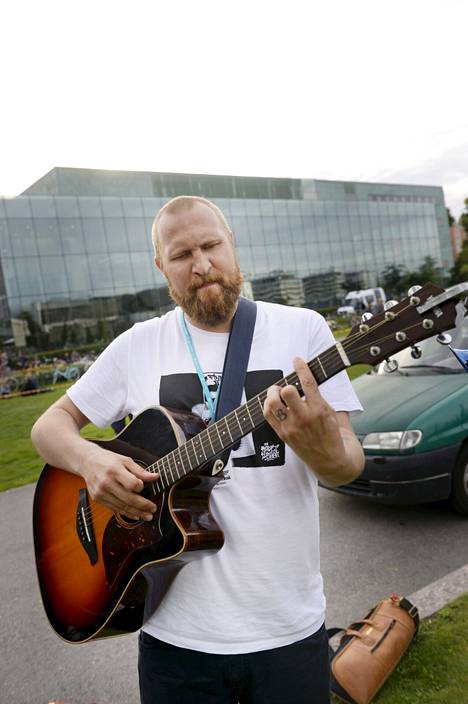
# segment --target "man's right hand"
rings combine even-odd
[[[139,495],[146,483],[157,480],[160,475],[145,470],[133,460],[127,456],[118,454],[94,445],[90,445],[80,463],[79,472],[86,482],[89,493],[92,499],[107,506],[116,512],[137,520],[151,520],[157,507],[154,503]]]
[[[92,499],[105,505],[114,511],[137,520],[152,520],[157,505],[139,495],[146,483],[158,480],[159,474],[146,471],[129,457],[105,449],[87,440],[80,435],[80,429],[89,423],[89,419],[76,407],[69,397],[65,394],[52,405],[35,423],[32,430],[33,443],[41,455],[49,464],[82,476]]]

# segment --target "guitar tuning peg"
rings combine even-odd
[[[414,345],[411,349],[411,357],[414,359],[420,359],[422,355],[422,351],[421,350],[418,346]]]
[[[386,311],[392,308],[397,305],[398,305],[399,302],[396,300],[388,300],[384,305],[384,310]]]
[[[436,337],[436,341],[443,345],[449,345],[452,341],[452,336],[446,333],[441,333]]]
[[[366,312],[362,314],[361,318],[361,322],[364,323],[365,323],[373,317],[373,314],[369,312]]]
[[[384,368],[385,372],[389,373],[393,372],[397,370],[399,366],[399,364],[396,360],[392,359],[386,359],[384,363]]]
[[[408,289],[408,296],[412,296],[413,295],[419,290],[422,288],[420,285],[414,285]]]

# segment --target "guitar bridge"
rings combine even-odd
[[[79,497],[76,518],[76,527],[79,539],[82,546],[87,554],[92,566],[98,561],[98,557],[89,502],[88,497],[87,490],[84,488],[79,490]]]

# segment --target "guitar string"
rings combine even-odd
[[[357,330],[355,334],[350,336],[342,343],[344,348],[351,350],[351,348],[354,352],[366,349],[367,344],[361,345],[361,347],[353,346],[353,342],[362,342],[370,333],[374,334],[377,329],[389,322],[388,319],[383,318],[377,325],[369,326],[369,330],[362,332]],[[263,410],[262,408],[259,414],[258,403],[266,398],[266,390],[252,399],[246,404],[244,406],[254,422],[254,427],[256,427],[264,421]],[[113,516],[116,512],[109,508],[98,504],[94,510],[91,506],[87,509],[84,512],[87,519],[94,516],[94,520],[102,513],[111,511]],[[331,358],[336,352],[336,346],[333,346],[320,355],[315,359],[311,361],[308,365],[313,374],[312,365],[318,358],[324,362]],[[157,468],[157,464],[160,462],[164,463],[165,459],[169,464],[169,470],[173,478],[172,472],[168,458],[168,455],[172,455],[174,451],[159,459],[158,462],[146,468],[147,471],[153,471]],[[236,415],[236,411],[229,413],[230,418],[226,417],[221,420],[225,420],[230,436],[231,434],[229,428],[229,420],[235,419],[242,431],[242,429]],[[296,383],[297,375],[294,374],[289,376],[289,381],[285,378],[281,379],[277,384],[283,386],[289,383]],[[390,339],[395,334],[393,333],[375,341],[378,343]],[[413,304],[410,305],[400,310],[395,316],[399,316]],[[141,519],[129,519],[135,522],[134,526],[142,523]],[[406,328],[407,331],[419,325],[419,323]],[[189,465],[191,466],[189,455],[186,449],[187,458],[189,459]],[[174,450],[180,452],[182,445]],[[252,402],[255,403],[255,408],[249,406]],[[208,433],[207,437],[212,447],[211,440]],[[188,441],[190,442],[200,436],[196,436]],[[201,465],[197,465],[191,471],[197,469]],[[201,438],[201,445],[203,450],[203,438]],[[75,548],[78,549],[79,545],[78,543]],[[257,421],[257,415],[260,416]],[[201,432],[205,433],[207,429]],[[251,417],[253,412],[254,418]],[[159,495],[163,492],[159,491]],[[121,515],[125,515],[122,511]]]
[[[258,409],[253,409],[251,404],[257,402],[257,399],[264,400],[259,395],[242,406],[221,419],[225,422],[229,435],[231,435],[231,429],[237,434],[236,424],[240,426],[241,432],[245,432],[238,419],[238,411],[245,407],[249,415],[256,414]],[[152,473],[157,473],[161,471],[170,472],[173,482],[174,478],[173,472],[178,472],[176,463],[172,468],[171,462],[174,458],[174,453],[180,451],[180,447],[169,453],[155,463],[147,467],[146,470]],[[384,318],[376,325],[363,332],[358,331],[353,335],[348,337],[343,343],[343,347],[351,350],[353,346],[353,342],[357,340],[361,341],[383,325],[387,324],[391,322]],[[187,442],[192,444],[193,456],[197,465],[200,460],[194,443],[197,441],[204,455],[205,461],[208,461],[205,450],[204,444],[204,440],[208,439],[209,444],[214,448],[209,433],[202,432]],[[325,363],[336,354],[336,346],[333,346],[317,357]],[[297,376],[293,375],[289,380],[290,383],[297,384]],[[399,315],[413,305],[411,303],[396,314]],[[285,385],[286,380],[280,380],[277,384]],[[222,445],[218,452],[222,452],[226,448]],[[308,365],[310,368],[316,360],[312,360]],[[209,445],[207,445],[208,453],[212,454]],[[376,341],[381,343],[387,337]],[[190,465],[190,458],[187,451],[187,456]],[[234,421],[234,427],[231,426],[232,421]],[[164,467],[165,462],[169,467]],[[359,349],[365,349],[365,345]],[[178,475],[178,479],[182,478]]]
[[[215,457],[217,453],[212,454],[214,447],[210,437],[210,428],[204,430],[196,436],[158,460],[157,462],[144,468],[151,473],[157,473],[161,474],[155,482],[158,492],[153,492],[160,494],[177,481],[198,468]],[[239,410],[245,408],[253,422],[253,430],[264,422],[263,409],[261,409],[260,416],[257,420],[258,410],[258,405],[253,408],[252,404],[260,404],[260,402],[265,400],[267,391],[265,391],[248,401],[248,403],[232,412],[223,418],[231,440],[233,440],[229,424],[233,419],[239,427],[242,433],[241,437],[248,434],[249,431],[242,427],[239,421],[238,414]],[[374,335],[376,330],[380,328],[381,326],[393,321],[405,311],[414,306],[411,303],[397,312],[396,317],[390,321],[384,317],[377,325],[369,326],[369,330],[362,332],[357,330],[355,334],[348,337],[343,343],[343,348],[351,350],[355,341],[362,341],[371,334]],[[184,447],[189,462],[190,470],[179,476],[176,464],[181,464],[179,459],[171,468],[171,461],[173,461],[177,452],[182,460],[181,451]],[[308,365],[312,372],[312,364],[318,360],[328,361],[336,352],[336,345],[334,345],[309,363]],[[286,379],[281,379],[277,384],[283,386],[292,383],[297,386],[297,375],[293,374]],[[204,461],[197,457],[195,444],[197,441],[202,450],[204,455]],[[394,332],[382,338],[376,340],[377,343],[393,338]],[[192,456],[195,460],[195,467],[192,467],[191,460],[187,446],[191,445]],[[211,459],[207,457],[203,443],[207,439],[209,443],[207,447],[209,456],[211,453]],[[360,347],[354,347],[353,352],[365,350],[368,344],[365,344]],[[234,426],[232,429],[236,438],[231,444],[235,444],[239,439],[237,436],[237,430]],[[406,331],[418,326],[421,323],[417,323],[401,331]],[[219,453],[228,448],[229,444],[224,446],[221,442],[221,446]],[[174,480],[173,469],[177,475],[177,480]],[[162,484],[162,488],[157,484],[160,480]],[[169,471],[172,479],[170,480],[167,473]],[[164,480],[166,480],[167,487],[164,486]],[[253,412],[255,420],[251,417]],[[169,467],[164,467],[165,462]]]
[[[239,425],[242,433],[246,430],[241,426],[239,419],[239,411],[247,410],[247,413],[251,416],[253,410],[256,414],[258,400],[264,400],[261,393],[247,403],[228,414],[221,420],[225,421],[230,436],[232,429],[238,441],[236,425]],[[197,466],[203,462],[203,458],[197,455],[197,449],[194,443],[198,443],[204,455],[204,460],[208,461],[205,450],[204,441],[208,440],[209,444],[205,446],[212,458],[217,454],[210,451],[210,445],[213,447],[210,436],[210,427],[192,438],[186,445],[191,444],[192,457],[195,461]],[[176,448],[152,465],[147,467],[147,471],[155,473],[162,471],[166,472],[169,471],[174,481],[173,470],[177,473],[177,467],[178,461],[171,467],[171,460],[173,463],[175,452],[180,452],[180,448]],[[388,320],[382,320],[371,329],[363,333],[357,334],[348,339],[343,343],[343,347],[354,352],[366,349],[367,345],[365,344],[359,348],[352,345],[356,340],[361,341],[366,337],[384,324],[388,323]],[[312,365],[318,361],[325,363],[337,354],[336,346],[334,346],[307,364],[313,373]],[[297,377],[295,374],[285,379],[280,380],[277,384],[283,386],[288,383],[297,384]],[[393,337],[394,333],[376,340],[376,343],[380,343]],[[222,452],[228,446],[221,445],[218,452]],[[338,371],[343,368],[340,363]],[[164,463],[168,464],[168,468],[164,467]],[[190,464],[190,458],[186,450],[188,458]],[[245,415],[241,420],[245,421]],[[401,314],[406,308],[400,311]],[[178,479],[182,478],[178,475]]]
[[[168,486],[164,487],[164,480],[160,488],[157,483],[161,479],[161,475],[155,482],[159,494],[160,494],[180,479],[201,466],[206,462],[212,461],[207,458],[203,444],[203,440],[207,439],[213,448],[209,433],[213,426],[209,426],[198,434],[182,445],[171,451],[151,465],[145,468],[146,471],[156,474],[162,471],[166,473],[164,477]],[[230,428],[229,423],[234,420],[243,433],[242,437],[250,432],[242,428],[237,415],[238,411],[245,407],[254,424],[253,430],[264,421],[263,412],[259,412],[258,403],[266,399],[267,390],[265,390],[251,399],[245,404],[218,421],[224,421],[227,427],[229,435],[232,437],[231,430],[235,433],[236,438],[233,442],[234,445],[239,439],[237,436],[237,431],[234,426]],[[195,460],[196,465],[181,476],[178,475],[177,480],[174,480],[173,469],[177,474],[177,469],[175,465],[171,469],[171,462],[174,458],[175,453],[180,452],[182,448],[186,446],[190,443],[194,446],[194,442],[198,442],[206,458],[200,462],[196,454],[196,448],[193,446],[194,454],[192,456]],[[372,332],[389,322],[388,320],[384,319],[366,331],[347,338],[342,345],[353,352],[366,350],[368,344],[361,344],[361,346],[352,345],[355,342],[360,342]],[[283,387],[289,383],[297,386],[298,376],[294,373],[288,377],[289,381],[285,378],[281,379],[277,384]],[[324,362],[336,355],[336,345],[324,352],[322,357],[318,355]],[[389,339],[393,338],[395,333],[393,331],[391,334],[377,339],[375,344],[382,343]],[[419,322],[401,330],[402,332],[406,332],[420,325]],[[84,510],[86,519],[91,515],[91,507]],[[397,315],[400,315],[412,305],[400,310]],[[220,448],[219,453],[227,449],[229,445]],[[309,368],[318,359],[316,358],[308,364]],[[186,448],[187,457],[191,467],[190,457]],[[173,480],[169,480],[167,473],[169,471]],[[168,468],[164,467],[164,463],[168,464]],[[217,453],[210,458],[213,460]],[[252,407],[248,408],[251,403]],[[210,452],[208,445],[207,450]]]
[[[257,406],[258,402],[264,400],[267,392],[263,392],[252,399],[243,407],[239,408],[227,415],[224,419],[228,428],[228,433],[232,429],[238,441],[236,424],[240,426],[242,434],[247,434],[248,430],[242,428],[238,415],[240,410],[245,407],[250,415],[253,410],[255,417],[257,414]],[[177,473],[177,466],[171,467],[171,463],[174,459],[174,455],[180,449],[178,448],[168,454],[154,465],[147,468],[148,470],[154,472],[163,471],[167,474],[163,478],[170,484],[171,483],[167,475],[168,468],[173,481],[173,468]],[[193,445],[197,441],[205,456],[205,461],[208,461],[204,446],[204,440],[208,439],[211,445],[213,445],[209,436],[209,428],[190,440],[192,446],[191,450],[193,454],[191,457],[195,460],[196,468],[203,464],[203,458],[197,455],[197,448]],[[366,333],[362,333],[358,336],[356,336],[354,342],[358,339],[359,343],[378,327],[388,321],[381,321],[378,325]],[[276,383],[283,386],[288,383],[297,384],[297,375],[292,375],[286,380],[284,379]],[[354,351],[366,350],[367,344],[359,346],[348,341],[347,348]],[[381,343],[393,338],[395,333],[393,332],[375,341]],[[408,331],[415,327],[417,327],[421,324],[419,322],[405,328]],[[331,358],[331,355],[326,355],[322,359]],[[220,452],[227,447],[222,445]],[[234,426],[228,424],[234,420]],[[315,360],[314,360],[309,365],[310,369]],[[164,467],[164,463],[168,463],[168,467]],[[339,371],[343,368],[340,363]],[[336,353],[335,346],[332,351]],[[208,452],[210,453],[209,447],[207,446]],[[162,481],[163,487],[164,491],[164,481]],[[178,474],[178,479],[182,478]],[[187,455],[188,457],[188,450],[186,450]],[[255,403],[255,407],[251,406]],[[210,459],[214,459],[213,455]],[[245,420],[245,415],[242,419]]]
[[[160,473],[160,477],[155,482],[158,492],[153,492],[160,494],[177,481],[198,468],[215,457],[217,453],[211,454],[214,447],[209,434],[212,427],[205,429],[185,443],[172,451],[145,469],[151,473]],[[241,430],[242,436],[247,435],[249,431],[242,428],[237,414],[241,409],[245,408],[254,423],[252,430],[263,422],[263,411],[257,420],[258,404],[266,399],[266,390],[242,406],[221,419],[226,425],[229,435],[233,441],[231,429],[234,431],[235,439],[232,444],[236,443],[239,439],[236,427],[230,427],[229,423],[234,420]],[[366,349],[367,344],[353,348],[353,342],[362,342],[371,332],[374,336],[375,331],[383,325],[393,322],[396,318],[391,321],[385,318],[365,332],[358,332],[354,335],[349,337],[343,342],[343,346],[354,352]],[[189,472],[184,472],[180,477],[175,462],[171,468],[171,461],[174,462],[175,454],[180,452],[183,447],[185,450],[190,468]],[[320,358],[325,362],[337,353],[335,345],[313,360],[308,365],[312,372],[312,364]],[[297,375],[293,374],[286,379],[282,379],[276,384],[284,386],[288,383],[297,384]],[[195,441],[200,445],[204,455],[204,460],[197,456]],[[381,343],[394,337],[394,332],[382,338],[377,339],[375,343]],[[207,445],[208,453],[211,459],[207,457],[203,443],[207,439],[212,449]],[[396,313],[397,317],[414,304],[410,304]],[[230,444],[222,446],[218,452],[220,453],[228,448]],[[406,328],[404,332],[418,326],[420,322]],[[192,455],[190,456],[187,447],[190,443]],[[192,468],[191,458],[195,460],[195,466]],[[173,469],[177,476],[177,480],[174,480]],[[161,480],[162,488],[157,484]],[[252,419],[252,411],[256,420]],[[250,405],[255,403],[255,409]],[[168,476],[169,470],[172,480]],[[167,486],[163,486],[165,479]],[[168,467],[163,466],[166,462]],[[176,463],[180,465],[180,460]]]

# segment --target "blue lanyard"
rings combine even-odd
[[[204,375],[199,362],[193,343],[192,338],[188,329],[183,311],[180,308],[180,320],[182,329],[188,349],[192,357],[193,362],[202,387],[204,398],[209,410],[210,420],[214,420],[216,412],[217,402],[218,402],[219,388],[217,389],[215,399],[213,400]]]

